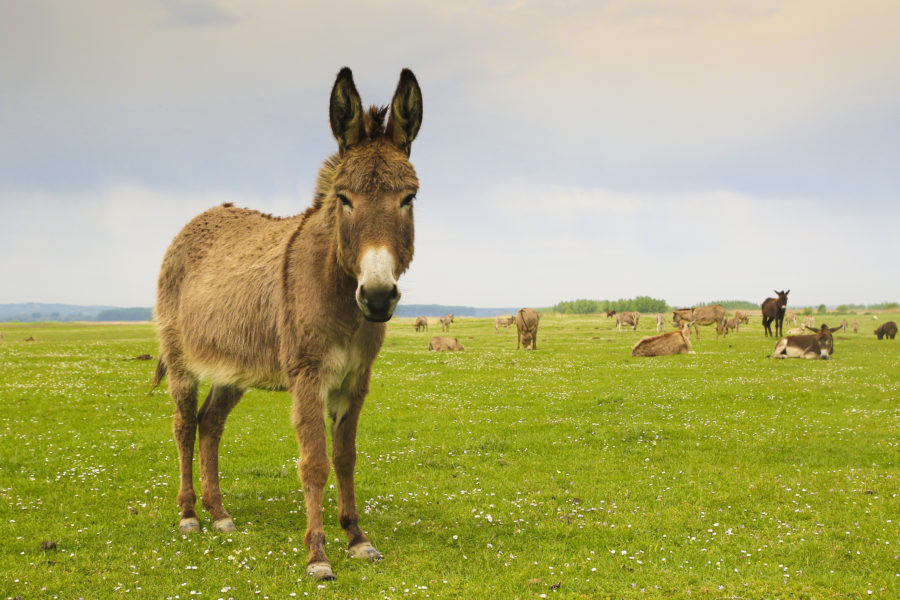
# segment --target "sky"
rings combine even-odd
[[[897,240],[900,210],[900,4],[894,0],[738,0],[478,1],[408,0],[329,2],[304,1],[118,0],[0,0],[0,303],[38,302],[151,307],[161,260],[170,240],[191,217],[224,201],[287,217],[310,205],[318,167],[337,148],[328,123],[328,100],[337,71],[348,65],[365,104],[388,104],[402,68],[412,68],[423,91],[424,119],[410,156],[418,174],[415,259],[399,283],[405,304],[442,304],[487,307],[545,306],[576,298],[615,299],[646,295],[680,306],[717,300],[761,301],[775,290],[790,289],[791,305],[900,301]]]

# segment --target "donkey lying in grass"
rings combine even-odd
[[[413,202],[419,183],[408,157],[422,119],[421,92],[412,71],[403,69],[385,126],[386,107],[364,109],[348,68],[339,72],[331,94],[329,120],[340,150],[320,168],[314,202],[302,215],[281,219],[224,204],[195,218],[172,240],[160,272],[156,310],[160,344],[156,383],[168,373],[169,391],[175,403],[174,436],[179,450],[181,481],[178,502],[181,508],[180,530],[186,532],[199,531],[192,477],[194,442],[198,431],[203,506],[210,512],[214,529],[228,533],[236,528],[224,506],[218,480],[218,447],[227,417],[248,387],[288,390],[294,399],[292,413],[300,448],[299,472],[305,494],[307,517],[308,575],[321,579],[335,578],[326,553],[322,517],[323,489],[330,473],[324,419],[331,421],[332,457],[338,488],[338,514],[352,556],[376,560],[382,557],[360,528],[354,488],[357,424],[368,389],[372,364],[383,342],[386,326],[401,296],[396,283],[413,258]],[[199,379],[211,380],[211,390],[198,412],[197,392]]]

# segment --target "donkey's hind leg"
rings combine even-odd
[[[213,385],[199,412],[199,453],[200,457],[202,504],[211,514],[214,529],[221,532],[230,532],[236,529],[231,517],[223,505],[223,498],[220,490],[218,460],[220,441],[228,415],[242,397],[244,390],[234,387]]]
[[[178,496],[178,503],[181,509],[179,529],[186,534],[199,531],[199,521],[195,512],[196,496],[193,486],[192,472],[194,447],[197,430],[197,380],[188,374],[170,368],[168,376],[169,382],[169,391],[175,403],[175,411],[173,421],[173,433],[178,449],[180,465],[180,488]]]

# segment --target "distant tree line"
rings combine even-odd
[[[715,304],[720,304],[731,310],[739,309],[742,310],[747,310],[760,309],[761,305],[761,302],[753,302],[741,300],[718,300],[720,301],[704,302],[696,304],[695,306],[705,306]]]
[[[618,312],[633,311],[645,313],[667,312],[669,308],[665,300],[652,298],[648,296],[639,296],[632,299],[606,300],[594,300],[582,299],[560,302],[550,308],[550,312],[566,314],[587,314],[600,313],[612,310]]]

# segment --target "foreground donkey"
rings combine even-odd
[[[338,486],[338,515],[353,557],[377,560],[382,557],[359,527],[354,488],[357,422],[369,385],[371,368],[385,336],[385,321],[391,318],[400,296],[395,280],[406,270],[413,256],[413,202],[419,183],[408,156],[422,119],[421,92],[412,71],[403,69],[385,126],[386,108],[364,110],[349,69],[341,69],[330,96],[330,123],[340,151],[325,162],[319,173],[314,203],[302,215],[281,219],[226,204],[195,217],[174,239],[165,256],[160,274],[156,315],[161,345],[156,384],[168,372],[170,394],[175,401],[174,436],[179,450],[181,481],[178,502],[181,508],[180,531],[199,531],[192,480],[193,447],[198,430],[203,505],[210,513],[215,531],[230,532],[236,527],[223,505],[218,479],[218,447],[227,417],[248,387],[289,390],[293,398],[292,416],[300,447],[299,474],[304,488],[307,517],[308,575],[321,579],[335,578],[326,554],[322,517],[323,490],[329,475],[324,417],[330,421],[333,463]],[[211,379],[211,390],[198,413],[197,390],[200,378]]]
[[[781,358],[830,359],[833,353],[834,343],[833,334],[838,328],[831,329],[823,323],[820,329],[806,328],[814,333],[810,335],[794,335],[780,339],[776,344],[774,351],[768,358]]]

